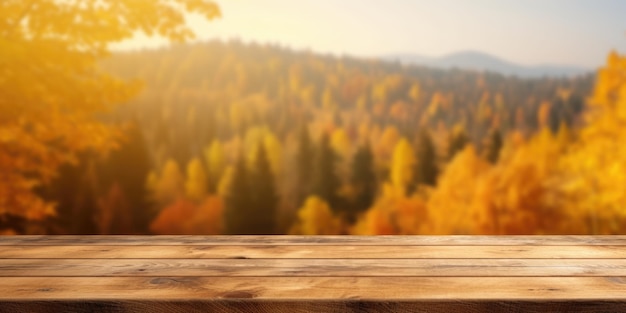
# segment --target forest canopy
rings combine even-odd
[[[521,78],[489,72],[454,69],[446,70],[371,59],[328,55],[236,40],[177,44],[159,49],[110,53],[107,45],[141,32],[158,34],[176,42],[192,38],[182,15],[192,11],[212,20],[220,15],[217,5],[207,1],[87,1],[85,5],[56,1],[6,1],[1,3],[0,84],[0,231],[9,233],[92,234],[524,234],[626,234],[626,192],[626,149],[621,147],[626,128],[626,57],[612,52],[599,72],[570,77]],[[158,17],[138,12],[160,12]]]
[[[108,45],[131,37],[137,32],[159,35],[173,41],[184,41],[193,37],[193,33],[185,24],[183,14],[187,12],[201,14],[209,20],[219,16],[219,8],[212,1],[180,0],[130,1],[103,1],[5,0],[0,3],[0,178],[0,215],[3,220],[10,217],[37,221],[56,214],[54,203],[43,199],[34,192],[36,188],[49,183],[63,164],[77,164],[79,154],[91,150],[107,151],[115,147],[121,135],[118,130],[98,120],[95,114],[111,110],[115,105],[128,100],[138,92],[137,82],[121,80],[102,70],[98,62],[110,54]]]

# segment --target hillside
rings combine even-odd
[[[474,51],[464,51],[447,55],[437,58],[427,57],[415,54],[399,54],[384,56],[383,59],[391,61],[398,61],[404,64],[421,65],[435,68],[448,69],[456,68],[466,70],[487,71],[501,74],[509,76],[515,76],[523,78],[562,77],[572,77],[589,74],[592,70],[579,67],[552,65],[522,66],[482,52]]]
[[[154,233],[367,233],[375,230],[365,224],[369,213],[400,189],[405,195],[439,191],[438,182],[463,151],[473,151],[484,164],[499,164],[499,156],[542,129],[561,136],[579,125],[583,99],[591,91],[592,77],[523,79],[491,73],[400,65],[393,62],[326,56],[269,46],[216,41],[165,49],[117,54],[103,65],[122,77],[143,79],[145,88],[139,96],[110,119],[122,123],[131,122],[138,126],[120,151],[109,159],[85,159],[79,167],[63,172],[61,186],[94,186],[69,192],[63,188],[49,195],[53,200],[62,195],[66,205],[60,216],[71,216],[71,210],[86,212],[85,219],[58,221],[66,229],[83,229],[88,224],[90,211],[103,205],[88,206],[89,201],[75,202],[74,197],[111,205],[109,210],[121,210],[119,203],[127,203],[132,194],[135,214],[131,220],[115,220],[126,215],[110,212],[118,232],[127,224]],[[410,208],[421,210],[423,198],[407,201]],[[308,217],[319,216],[325,223],[307,226]],[[139,191],[148,180],[145,195]],[[97,164],[96,175],[88,167]]]

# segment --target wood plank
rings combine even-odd
[[[523,312],[535,313],[556,312],[583,312],[587,313],[608,312],[626,312],[626,302],[612,301],[465,301],[454,300],[420,301],[366,301],[362,300],[324,301],[281,301],[261,300],[213,299],[186,301],[166,300],[152,300],[143,301],[95,300],[83,301],[79,300],[71,301],[29,301],[25,302],[11,301],[0,301],[0,313],[66,312],[85,313],[91,312],[160,313],[180,312],[191,313],[224,312],[287,313],[334,312],[349,313],[382,312],[405,313],[446,313],[453,312],[476,313],[500,313]]]
[[[151,299],[184,301],[188,300],[215,299],[295,300],[299,301],[324,300],[409,301],[420,300],[550,300],[593,300],[626,301],[626,277],[484,277],[480,278],[470,277],[271,277],[67,277],[3,277],[0,286],[0,299],[12,301],[63,300],[142,300]]]
[[[278,245],[274,246],[265,245],[255,246],[248,245],[242,246],[228,246],[224,245],[204,246],[189,245],[185,246],[80,246],[76,245],[60,246],[43,246],[28,245],[24,246],[3,246],[0,250],[0,258],[85,258],[153,258],[182,259],[191,258],[236,259],[279,258],[286,259],[325,258],[364,259],[379,258],[383,259],[402,258],[523,258],[531,259],[540,258],[596,258],[617,259],[626,257],[626,246],[470,246],[369,246],[349,245],[337,246],[333,245],[297,246]]]
[[[429,276],[452,277],[484,277],[543,276],[548,277],[571,276],[626,276],[626,260],[622,259],[492,259],[358,259],[341,259],[337,260],[321,259],[305,259],[299,260],[283,259],[230,260],[208,259],[114,259],[110,260],[94,259],[0,259],[0,277],[20,276],[25,277],[49,276],[82,277],[115,276],[178,276],[182,277],[197,276],[209,277],[213,276],[226,277],[256,276],[295,277],[320,276],[329,277],[365,277],[388,276],[408,277]]]
[[[210,245],[337,245],[415,245],[419,246],[428,245],[442,246],[447,245],[457,246],[462,245],[478,246],[491,245],[532,245],[553,246],[576,245],[603,245],[626,246],[626,236],[622,235],[588,236],[582,235],[542,236],[533,235],[529,236],[468,236],[464,235],[454,236],[318,236],[292,236],[288,235],[274,236],[139,236],[112,235],[104,236],[96,235],[78,236],[60,235],[56,236],[36,235],[21,235],[19,236],[0,236],[0,245],[199,245],[203,246]]]

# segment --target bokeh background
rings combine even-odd
[[[216,3],[205,0],[7,0],[0,2],[0,234],[350,234],[369,235],[410,234],[626,234],[626,80],[626,36],[626,2],[605,0],[537,1],[330,1],[226,1]]]

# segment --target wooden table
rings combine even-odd
[[[171,312],[368,312],[373,311],[396,312],[602,312],[626,311],[626,236],[372,236],[73,236],[0,236],[0,312]]]

